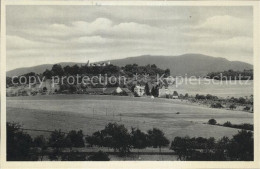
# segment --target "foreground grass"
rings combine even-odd
[[[218,123],[222,123],[229,121],[233,124],[239,124],[246,123],[253,124],[253,114],[240,111],[234,111],[219,109],[215,109],[193,105],[182,102],[164,99],[138,98],[114,96],[71,95],[54,95],[50,96],[44,96],[22,97],[7,98],[7,121],[11,122],[13,121],[24,125],[24,128],[49,130],[60,129],[66,131],[82,129],[85,134],[90,134],[97,130],[102,129],[104,125],[110,122],[116,122],[124,125],[129,129],[133,126],[145,131],[153,127],[159,128],[163,130],[168,138],[172,139],[177,136],[204,137],[211,137],[220,138],[224,136],[230,137],[237,133],[238,129],[228,128],[220,126],[213,126],[205,124],[208,120],[212,118],[216,119]],[[39,132],[32,132],[32,136],[39,135]]]

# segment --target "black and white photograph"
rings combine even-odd
[[[126,161],[169,161],[173,162],[184,161],[255,161],[255,157],[254,108],[254,62],[254,7],[249,5],[220,6],[160,5],[102,5],[98,3],[94,5],[6,5],[5,11],[6,27],[6,86],[5,90],[6,114],[6,126],[6,162],[21,161]]]

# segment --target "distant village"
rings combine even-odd
[[[103,66],[107,66],[111,64],[110,61],[99,63],[90,63],[89,59],[86,64],[86,66],[90,67],[94,67],[97,66],[98,67]]]
[[[46,69],[46,71],[41,74],[36,74],[32,72],[22,76],[28,77],[29,75],[42,76],[48,77],[41,84],[36,82],[30,89],[28,84],[22,85],[23,84],[14,85],[10,83],[10,77],[7,77],[6,96],[9,97],[26,96],[49,95],[77,94],[96,95],[108,95],[132,97],[149,97],[152,99],[156,98],[177,99],[181,101],[184,100],[201,105],[205,105],[209,107],[216,108],[237,109],[253,113],[253,96],[236,98],[232,97],[224,98],[220,98],[211,94],[203,95],[196,94],[196,96],[189,95],[188,93],[178,93],[178,90],[173,86],[167,84],[167,78],[170,74],[169,70],[158,69],[156,65],[139,66],[136,64],[129,64],[124,67],[120,67],[110,64],[110,62],[96,63],[91,63],[88,61],[85,65],[77,66],[79,65],[67,66],[63,68],[59,65],[53,65],[51,70]],[[58,84],[53,86],[53,82],[50,77],[54,76],[69,75],[73,77],[79,73],[83,74],[89,74],[97,76],[99,74],[106,73],[112,75],[118,74],[126,76],[130,83],[123,85],[116,84],[114,85],[97,85],[99,86],[76,84]],[[133,75],[137,73],[150,73],[149,80],[139,81],[141,80],[135,80]],[[154,74],[165,75],[163,79],[164,83],[156,82]]]
[[[14,85],[10,84],[11,79],[7,77],[7,97],[18,96],[27,96],[42,95],[65,94],[78,94],[101,95],[117,95],[135,97],[141,97],[146,96],[178,99],[178,93],[175,91],[169,90],[167,86],[162,85],[157,82],[148,81],[144,82],[140,82],[134,81],[127,85],[122,86],[118,85],[112,86],[87,86],[77,85],[71,86],[57,85],[53,86],[51,79],[47,79],[41,84],[35,84],[32,88],[28,88],[28,85]],[[139,66],[135,64],[131,65],[127,65],[124,67],[118,67],[111,64],[110,61],[98,63],[92,63],[88,60],[85,65],[81,65],[81,67],[75,65],[71,67],[67,66],[63,68],[59,65],[54,65],[51,71],[47,69],[42,75],[48,77],[52,75],[53,76],[64,74],[74,75],[80,72],[90,72],[93,74],[100,74],[104,73],[103,69],[107,73],[113,74],[113,73],[126,75],[129,79],[133,79],[132,75],[138,73],[148,72],[152,75],[159,74],[161,75],[165,73],[170,74],[169,70],[164,70],[159,68],[155,65]],[[30,75],[41,76],[32,72],[31,71]],[[28,74],[24,75],[28,77]]]
[[[145,85],[133,85],[132,90],[126,87],[109,87],[91,88],[87,88],[83,89],[79,87],[72,93],[68,90],[60,90],[60,86],[58,85],[52,86],[52,84],[51,80],[46,80],[42,85],[36,84],[33,88],[29,89],[28,86],[22,86],[24,85],[12,87],[7,88],[7,97],[22,96],[26,96],[45,95],[66,94],[79,94],[100,95],[114,95],[125,96],[136,97],[149,96],[147,95],[154,97],[167,98],[178,99],[179,97],[177,91],[173,91],[164,86],[158,88],[157,95],[153,95],[152,92],[154,85],[150,83],[148,83]]]

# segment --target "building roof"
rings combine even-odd
[[[104,91],[104,93],[109,94],[113,94],[118,87],[109,87],[111,88],[106,88]]]
[[[86,92],[104,92],[105,88],[86,88]]]
[[[144,89],[145,87],[146,86],[142,86],[136,85],[135,88],[137,88]]]

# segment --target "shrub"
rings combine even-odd
[[[202,100],[206,99],[207,98],[203,95],[196,94],[195,99]]]
[[[178,96],[179,95],[177,91],[174,91],[173,94],[174,96]]]
[[[112,148],[116,151],[117,149],[120,153],[120,155],[126,155],[130,152],[131,144],[131,137],[128,131],[125,127],[124,125],[119,125],[116,123],[109,123],[103,130],[93,133],[92,136],[87,136],[86,138],[86,142],[91,146],[96,145],[100,147],[105,147]]]
[[[39,157],[35,156],[35,152],[32,152],[33,142],[33,141],[30,135],[26,133],[23,132],[20,125],[16,123],[11,123],[7,122],[7,161],[31,161],[38,160],[38,158]]]
[[[131,143],[133,147],[133,148],[142,149],[146,148],[148,145],[148,139],[146,134],[144,133],[139,129],[132,128],[131,135]]]
[[[229,107],[231,110],[236,109],[236,106],[233,104],[232,103]]]
[[[161,152],[161,147],[164,147],[169,145],[169,141],[165,136],[163,132],[160,129],[154,128],[152,130],[148,130],[148,137],[150,146],[154,147],[155,148],[159,147],[159,151]]]
[[[246,102],[246,99],[242,97],[241,96],[238,100],[238,103],[243,104],[247,103]]]
[[[66,147],[70,147],[68,145],[68,141],[65,136],[65,133],[61,132],[61,130],[55,130],[55,131],[51,133],[49,140],[49,146],[54,148],[61,149]]]
[[[253,133],[249,131],[243,130],[238,132],[238,134],[234,135],[232,139],[225,137],[222,138],[216,142],[214,138],[199,138],[179,137],[175,137],[171,145],[170,149],[174,150],[180,160],[201,161],[223,161],[227,160],[232,161],[252,161],[254,156],[253,139]]]
[[[88,161],[110,161],[110,159],[108,155],[108,154],[105,153],[101,151],[99,151],[95,153],[87,158]]]
[[[250,107],[249,106],[245,106],[243,110],[245,111],[249,111],[250,109]]]
[[[122,155],[126,155],[130,152],[131,144],[131,139],[130,135],[128,131],[125,127],[124,125],[119,125],[116,123],[109,123],[105,128],[105,129],[101,131],[101,133],[103,136],[105,140],[111,140],[110,144],[105,146],[112,148],[116,150],[119,150],[121,156]]]
[[[77,131],[73,130],[69,132],[67,136],[67,138],[70,142],[72,147],[85,147],[84,141],[83,138],[83,134],[82,130]]]
[[[178,155],[178,159],[183,160],[185,160],[188,155],[190,150],[189,150],[190,148],[188,143],[190,139],[189,137],[185,137],[183,138],[179,137],[175,137],[171,144],[171,145],[170,149],[174,150],[174,152]]]
[[[48,142],[49,146],[53,148],[53,150],[49,155],[49,159],[52,160],[57,160],[61,157],[62,153],[62,150],[67,147],[71,147],[71,145],[70,140],[67,139],[65,135],[66,134],[60,131],[62,130],[55,130],[55,131],[51,133],[50,137]]]
[[[224,123],[223,126],[228,127],[232,127],[232,126],[231,122],[228,121]]]
[[[238,134],[234,135],[232,139],[230,144],[227,149],[227,153],[231,160],[246,161],[252,161],[254,158],[254,145],[253,134],[251,131],[241,130],[243,131],[239,131]]]
[[[208,124],[212,125],[216,125],[217,123],[218,122],[214,119],[210,119],[208,122]]]
[[[40,135],[40,136],[35,137],[34,141],[32,142],[34,142],[34,146],[37,147],[41,148],[40,149],[40,156],[41,154],[40,158],[41,162],[43,159],[44,154],[48,147],[48,146],[47,142],[44,136]]]
[[[86,155],[82,153],[80,153],[77,151],[71,151],[68,153],[66,153],[61,156],[61,161],[86,161]]]
[[[214,108],[223,108],[222,104],[218,102],[219,103],[215,103],[211,104],[211,107]]]
[[[184,97],[187,98],[189,97],[188,93],[186,93]]]
[[[216,96],[212,96],[214,95],[207,94],[206,97],[207,100],[217,100],[219,98]]]
[[[254,130],[254,126],[251,124],[246,123],[242,124],[231,124],[229,121],[225,123],[224,122],[223,126],[228,127],[240,129],[249,130],[253,131]]]
[[[85,139],[88,144],[92,147],[94,145],[101,147],[105,146],[104,145],[104,138],[103,134],[99,131],[95,132],[91,135],[93,136],[86,136],[86,137]]]

